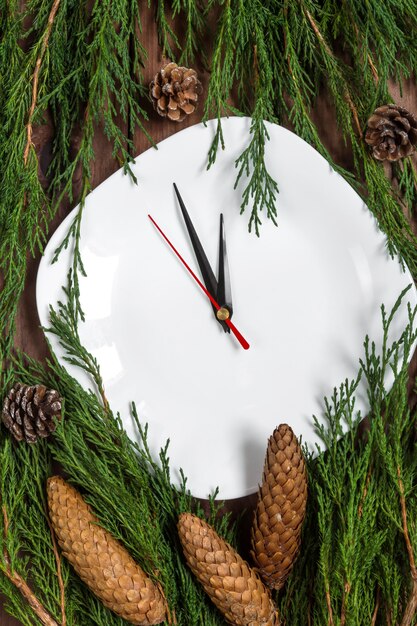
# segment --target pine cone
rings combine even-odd
[[[63,553],[83,581],[105,606],[122,618],[135,625],[147,626],[162,623],[166,616],[166,603],[159,589],[135,562],[123,546],[108,532],[101,527],[97,519],[79,493],[59,476],[48,478],[47,489],[49,512],[53,529]]]
[[[262,486],[259,491],[258,501],[251,530],[252,548],[251,554],[262,578],[269,587],[278,589],[282,587],[293,565],[299,549],[301,528],[305,516],[307,497],[307,482],[305,465],[301,449],[291,428],[283,423],[276,429],[269,440],[264,469]]]
[[[184,513],[179,517],[178,530],[187,563],[213,602],[223,614],[229,623],[238,626],[248,625],[253,626],[279,626],[278,612],[272,601],[269,593],[258,575],[238,554],[230,545],[220,538],[211,526],[199,518],[189,513]]]
[[[186,116],[194,112],[196,108],[198,100],[198,96],[202,94],[202,85],[198,79],[195,70],[181,67],[174,63],[167,63],[156,75],[150,86],[150,91],[154,106],[159,115],[166,117],[173,121],[179,122],[183,121]]]
[[[388,104],[377,108],[369,119],[365,139],[366,143],[372,147],[373,151],[373,156],[378,160],[396,161],[412,154],[417,144],[417,118],[401,106]]]
[[[2,413],[2,421],[18,442],[25,439],[27,443],[35,443],[39,437],[45,438],[56,429],[55,420],[61,420],[61,414],[62,400],[56,390],[49,390],[43,385],[30,386],[18,383],[10,391],[4,401]]]

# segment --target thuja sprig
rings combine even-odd
[[[42,248],[50,221],[66,195],[73,201],[73,181],[77,171],[81,171],[83,199],[91,187],[91,164],[94,158],[94,135],[96,126],[101,123],[113,147],[113,153],[128,170],[133,150],[132,137],[135,127],[146,133],[143,123],[147,116],[142,103],[147,91],[142,82],[142,67],[146,58],[146,52],[138,36],[141,26],[140,6],[132,0],[93,3],[90,11],[74,0],[31,0],[22,10],[21,3],[11,1],[2,15],[0,45],[1,73],[4,79],[2,84],[0,122],[0,157],[2,161],[0,193],[0,267],[3,277],[0,305],[0,323],[2,327],[2,358],[8,356],[13,340],[17,303],[24,287],[27,253],[34,254]],[[43,124],[46,113],[54,128],[53,157],[49,170],[50,189],[47,194],[38,181],[38,155],[32,142],[34,128]],[[81,138],[76,154],[72,152],[73,133],[76,129]]]
[[[91,188],[91,164],[94,159],[94,134],[96,125],[101,121],[104,125],[104,131],[113,145],[113,155],[122,163],[126,172],[137,182],[129,163],[133,161],[131,155],[134,151],[133,138],[134,130],[138,128],[154,143],[143,124],[148,117],[141,104],[146,91],[142,81],[142,70],[147,54],[137,35],[141,27],[141,18],[138,4],[130,0],[121,0],[117,2],[95,3],[89,21],[82,20],[78,25],[81,45],[73,50],[74,62],[82,63],[82,69],[87,85],[79,94],[80,101],[78,110],[84,110],[79,150],[74,160],[70,160],[67,145],[65,162],[62,162],[62,142],[56,144],[55,158],[51,165],[51,170],[65,168],[52,180],[58,206],[67,193],[72,199],[71,186],[76,167],[80,167],[82,180],[81,195],[77,213],[63,241],[56,250],[53,261],[57,260],[60,252],[72,242],[74,246],[72,269],[72,278],[76,295],[76,312],[83,320],[83,314],[79,298],[79,273],[85,275],[79,250],[79,235],[85,200]],[[71,61],[67,61],[70,78],[65,88],[78,93],[79,77],[70,73]],[[61,117],[57,122],[59,127],[63,126]],[[80,58],[80,50],[83,46],[83,53]]]
[[[197,57],[201,61],[206,61],[206,52],[202,34],[204,30],[207,35],[206,22],[207,10],[206,3],[196,0],[173,0],[169,2],[162,0],[157,0],[155,10],[155,17],[158,28],[158,40],[161,47],[163,60],[177,61],[181,65],[190,65],[196,61]],[[176,28],[181,23],[181,29]]]
[[[402,162],[392,163],[392,176],[393,182],[398,184],[398,193],[397,198],[398,202],[403,204],[407,211],[410,220],[415,213],[417,205],[417,173],[410,158],[406,159]]]
[[[67,614],[71,615],[72,607],[72,599],[67,597],[65,588],[68,581],[69,570],[62,562],[49,528],[45,511],[45,500],[44,483],[50,471],[50,457],[44,444],[35,447],[25,446],[13,446],[8,437],[1,437],[0,442],[0,497],[0,589],[9,598],[8,611],[22,623],[28,626],[38,622],[36,618],[45,626],[67,626]]]
[[[329,1],[324,9],[311,0],[296,2],[272,0],[261,3],[239,0],[219,2],[213,0],[207,7],[208,12],[215,8],[220,11],[211,59],[210,76],[204,118],[220,116],[230,111],[252,115],[255,121],[256,98],[253,50],[262,51],[263,46],[269,53],[264,65],[259,64],[259,92],[270,108],[262,114],[268,120],[291,121],[297,133],[315,147],[349,183],[362,194],[388,238],[390,252],[399,252],[415,276],[417,242],[402,211],[397,192],[386,178],[383,168],[371,159],[362,137],[369,115],[379,103],[390,101],[388,79],[393,76],[400,82],[409,76],[416,63],[417,53],[416,42],[411,42],[403,11],[398,5],[354,2],[341,6]],[[323,82],[327,85],[340,129],[346,141],[352,144],[354,171],[349,171],[334,162],[320,137],[311,112],[321,93]],[[415,201],[415,179],[409,166],[404,164],[404,173],[401,177],[401,195],[409,208]],[[263,151],[258,151],[256,162],[260,176],[253,179],[254,188],[263,203],[272,198],[271,194],[262,195],[262,189],[267,183],[267,170],[262,163]],[[209,165],[214,164],[217,150],[225,147],[219,121],[209,154]],[[411,0],[406,2],[406,10],[412,12],[414,22],[417,3]],[[349,62],[340,54],[340,50],[350,50]],[[237,109],[230,103],[237,100]]]
[[[211,73],[203,120],[214,114],[217,118],[217,129],[208,154],[208,168],[214,164],[218,148],[225,148],[220,119],[221,115],[230,111],[239,114],[244,113],[253,115],[248,146],[236,160],[238,172],[235,188],[246,179],[242,194],[241,213],[250,206],[249,231],[254,226],[255,233],[259,236],[260,211],[265,210],[266,216],[276,223],[276,196],[279,188],[267,169],[265,159],[265,145],[269,139],[264,120],[276,121],[273,111],[274,84],[276,66],[268,46],[270,42],[268,31],[274,24],[276,17],[266,3],[227,0],[224,5],[215,40],[211,63]],[[239,109],[232,107],[230,103],[235,82],[238,86],[239,100]]]
[[[344,139],[352,143],[356,187],[360,189],[389,239],[390,252],[398,251],[417,277],[416,241],[382,167],[370,159],[360,136],[373,106],[389,99],[388,76],[401,80],[417,69],[417,42],[413,34],[416,24],[417,2],[408,0],[399,3],[327,1],[324,7],[312,0],[255,2],[214,0],[206,6],[181,3],[181,9],[195,21],[197,11],[206,19],[206,9],[219,11],[206,112],[219,118],[226,111],[252,113],[263,92],[272,112],[279,121],[291,120],[297,132],[330,160],[310,113],[326,81]],[[413,562],[417,539],[413,524],[417,511],[412,491],[416,483],[416,457],[412,437],[416,417],[407,408],[407,368],[400,352],[409,353],[413,337],[410,327],[390,352],[395,364],[393,392],[387,394],[383,380],[389,349],[380,356],[368,341],[362,369],[370,390],[371,418],[367,436],[363,439],[357,422],[352,386],[344,384],[325,406],[331,427],[327,431],[329,453],[309,460],[311,513],[305,532],[305,550],[282,597],[282,613],[293,626],[309,623],[359,625],[380,622],[412,624],[416,601]],[[25,274],[26,254],[42,246],[44,229],[56,207],[38,183],[36,154],[31,146],[25,163],[29,119],[32,125],[41,124],[46,107],[50,107],[55,127],[54,157],[50,172],[55,200],[71,193],[71,183],[77,164],[81,164],[84,191],[90,185],[94,129],[106,104],[106,130],[119,157],[129,148],[116,126],[119,105],[132,121],[142,119],[137,76],[133,81],[124,46],[126,39],[134,42],[138,77],[144,55],[137,36],[139,16],[134,2],[95,3],[91,16],[76,0],[61,0],[51,26],[48,17],[56,4],[51,0],[32,0],[25,12],[12,0],[0,17],[0,59],[3,81],[0,97],[0,146],[2,163],[0,192],[1,262],[5,279],[0,306],[3,355],[10,351],[14,317]],[[95,395],[84,392],[54,359],[49,370],[20,356],[3,375],[2,390],[15,376],[31,382],[47,381],[64,392],[71,419],[60,427],[52,452],[75,483],[84,489],[102,519],[138,556],[147,553],[160,567],[180,623],[218,624],[218,617],[211,610],[180,560],[170,522],[179,507],[187,506],[185,488],[178,494],[169,484],[168,449],[161,452],[162,473],[152,482],[155,473],[126,438],[117,415],[112,419]],[[55,561],[43,511],[40,474],[32,481],[33,462],[49,465],[50,455],[42,446],[37,457],[24,457],[23,448],[9,446],[1,430],[2,471],[9,473],[1,488],[6,500],[9,525],[8,551],[22,577],[28,573],[29,561],[16,559],[23,551],[39,574],[34,586],[57,621],[60,613]],[[117,623],[64,567],[68,590],[67,607],[70,623],[95,623],[106,626]],[[0,577],[2,588],[10,599],[12,611],[25,624],[33,624],[35,619],[6,575]],[[411,209],[415,201],[415,176],[406,161],[398,177],[405,204]],[[58,331],[74,350],[74,359],[84,367],[85,356],[73,336],[74,308]],[[270,57],[259,71],[260,91],[254,99],[254,49],[262,50],[263,41]],[[150,528],[159,517],[160,507],[165,512],[153,535],[135,535],[139,516],[152,514]],[[80,119],[82,142],[74,160],[70,153],[71,132]],[[216,150],[223,144],[220,125],[209,158],[214,162]],[[343,419],[352,425],[348,436],[337,437]],[[34,71],[39,66],[36,101],[33,109]],[[233,89],[237,88],[239,109],[230,106]],[[351,55],[351,64],[338,53],[341,49]],[[113,90],[121,77],[123,86],[119,95]],[[105,477],[101,489],[92,473]],[[352,173],[337,168],[352,183]],[[114,47],[119,53],[105,66]],[[28,501],[34,514],[25,519]],[[31,47],[24,49],[25,37],[30,37]],[[107,430],[98,428],[103,422],[112,424]],[[99,376],[94,360],[89,367]],[[162,497],[152,495],[156,485]]]
[[[85,319],[80,298],[80,277],[85,277],[87,276],[82,259],[80,250],[81,230],[82,219],[84,211],[86,198],[90,186],[88,178],[85,178],[81,199],[70,226],[65,236],[54,252],[52,264],[57,262],[62,251],[67,249],[72,242],[73,246],[71,268],[68,275],[68,285],[67,290],[63,290],[67,293],[70,287],[73,294],[71,311],[72,315],[72,327],[76,333],[78,320],[84,321]]]
[[[417,477],[417,464],[414,448],[409,445],[415,421],[407,406],[407,364],[416,338],[415,311],[409,311],[409,324],[400,338],[391,344],[387,339],[405,290],[389,315],[382,308],[383,344],[379,355],[370,339],[365,341],[365,353],[357,379],[350,383],[344,382],[325,403],[325,423],[315,423],[326,448],[315,458],[307,454],[309,469],[309,513],[301,557],[280,599],[282,615],[295,626],[308,623],[308,613],[314,614],[318,624],[370,625],[375,614],[382,617],[390,612],[394,602],[397,616],[404,626],[411,626],[406,614],[411,615],[414,599],[409,583],[412,567],[408,565],[410,552],[407,543],[415,550],[417,537],[409,521],[414,513],[412,487]],[[218,619],[180,558],[175,523],[179,512],[194,508],[184,480],[179,490],[171,486],[167,446],[161,451],[159,463],[153,458],[147,443],[147,427],[142,425],[134,406],[132,412],[141,444],[130,441],[119,417],[104,408],[95,393],[84,391],[55,358],[46,367],[19,354],[13,363],[14,375],[32,384],[41,380],[58,389],[65,399],[65,415],[48,449],[73,482],[82,490],[102,522],[152,574],[157,571],[179,624],[189,624],[191,619],[218,626]],[[94,614],[98,625],[113,624],[114,619],[88,592],[80,592],[76,577],[64,570],[71,591],[73,618]],[[60,315],[52,316],[52,329],[84,369],[85,356],[74,330],[67,304],[60,304]],[[361,431],[361,417],[356,408],[356,396],[361,375],[367,381],[370,406],[369,428]],[[12,479],[9,490],[2,486],[10,499],[8,506],[13,513],[29,487],[24,480],[17,493]],[[22,472],[9,472],[16,451],[7,444],[5,475],[21,476]],[[390,368],[394,375],[394,385],[389,393],[385,389],[385,375]],[[30,469],[33,459],[20,456],[15,466]],[[15,543],[14,555],[22,545],[25,550],[28,539],[23,533],[21,543]],[[216,520],[212,520],[226,532],[225,520]],[[57,569],[51,553],[51,573]],[[39,454],[46,454],[46,448],[40,447]],[[70,284],[68,296],[74,299]]]
[[[132,135],[135,129],[139,129],[153,143],[143,124],[148,118],[143,105],[147,92],[142,80],[142,69],[147,57],[147,53],[138,35],[141,29],[141,15],[138,4],[130,0],[119,0],[115,2],[95,2],[90,13],[73,9],[68,12],[68,25],[64,31],[68,38],[68,44],[65,56],[57,59],[54,75],[55,81],[64,88],[66,107],[62,113],[60,105],[62,93],[54,91],[45,102],[52,108],[57,129],[51,170],[56,176],[52,182],[57,194],[62,198],[62,184],[72,180],[74,165],[70,152],[69,132],[79,125],[81,137],[79,150],[76,159],[81,163],[83,180],[91,178],[90,166],[94,156],[93,138],[96,126],[102,123],[104,132],[111,142],[114,156],[134,178],[130,165],[134,150]],[[72,31],[77,33],[77,41],[69,37]],[[71,194],[71,187],[67,183],[64,191]],[[65,78],[59,82],[58,73]],[[80,71],[74,73],[74,66]]]
[[[179,40],[171,24],[172,15],[166,7],[166,3],[165,0],[156,0],[155,17],[158,28],[158,37],[159,43],[162,49],[162,57],[168,57],[172,60],[175,60],[180,46]]]
[[[379,353],[371,339],[366,338],[358,376],[354,381],[342,383],[324,403],[324,422],[316,419],[316,428],[324,444],[314,455],[307,453],[309,473],[309,514],[304,532],[305,549],[288,583],[288,589],[281,599],[282,611],[289,623],[301,626],[314,616],[314,623],[365,626],[385,621],[408,626],[414,623],[416,609],[414,557],[417,547],[417,537],[412,522],[416,507],[412,491],[417,477],[417,458],[413,441],[415,417],[408,408],[408,363],[417,337],[416,310],[408,308],[408,324],[399,338],[390,342],[389,336],[400,305],[407,293],[408,287],[400,295],[392,310],[388,313],[383,306],[381,312],[383,340]],[[359,380],[366,385],[370,408],[365,422],[356,405]],[[386,385],[388,377],[395,380],[389,392]]]
[[[138,39],[136,30],[140,25],[139,9],[131,10],[135,3],[124,0],[95,2],[89,21],[82,36],[86,44],[85,70],[88,74],[88,102],[91,124],[103,120],[105,133],[113,143],[113,156],[120,155],[122,163],[128,164],[131,159],[128,147],[133,148],[117,120],[119,114],[126,123],[129,114],[136,127],[146,134],[151,142],[153,141],[146,131],[143,123],[148,117],[141,103],[147,90],[135,72],[131,74],[131,63],[129,41],[130,36],[134,37],[136,65],[137,72],[146,59],[146,52]],[[126,8],[130,10],[130,21],[126,20]]]
[[[179,489],[171,485],[167,445],[161,451],[158,463],[151,455],[147,442],[147,427],[142,425],[133,406],[133,418],[137,428],[139,443],[131,441],[124,430],[120,417],[104,407],[95,393],[84,391],[55,358],[49,364],[48,369],[33,360],[18,354],[13,363],[15,375],[27,381],[42,380],[47,384],[58,389],[65,399],[65,416],[48,448],[65,473],[83,492],[104,526],[121,541],[149,574],[161,583],[177,624],[203,623],[212,626],[220,626],[222,619],[215,609],[207,602],[204,592],[180,557],[176,526],[177,517],[181,511],[196,510],[202,516],[202,511],[187,492],[185,477]],[[73,318],[75,296],[71,282],[67,289],[68,301],[59,305],[59,311],[51,317],[51,328],[66,349],[72,364],[82,368],[95,380],[101,376],[96,361],[80,345]],[[67,582],[73,599],[71,616],[67,621],[71,625],[93,616],[99,626],[118,624],[118,620],[111,614],[86,590],[81,591],[75,576],[71,573]],[[216,520],[217,506],[212,508],[212,521],[225,534],[231,536],[226,527],[227,518]]]
[[[254,225],[256,233],[259,237],[259,226],[261,225],[260,212],[265,209],[267,217],[277,226],[277,219],[276,199],[278,192],[278,186],[267,170],[265,160],[265,144],[270,140],[264,120],[276,121],[274,114],[269,85],[273,83],[274,77],[274,69],[270,61],[270,55],[262,31],[262,21],[258,21],[254,27],[253,67],[254,93],[255,106],[252,115],[252,121],[250,131],[250,141],[248,146],[238,158],[235,164],[239,170],[235,185],[236,189],[243,175],[249,181],[242,194],[241,213],[243,213],[248,205],[251,204],[251,213],[248,227],[250,232]]]
[[[58,258],[60,252],[72,242],[74,246],[72,277],[76,299],[76,314],[83,319],[79,296],[79,272],[85,275],[79,250],[79,234],[85,200],[91,188],[91,164],[95,157],[94,146],[94,134],[97,123],[103,123],[105,133],[113,145],[113,154],[123,165],[126,172],[137,182],[130,165],[134,151],[133,136],[136,128],[144,133],[153,145],[153,141],[143,125],[148,116],[141,103],[147,92],[142,80],[142,68],[148,55],[138,36],[141,26],[141,16],[138,3],[131,0],[121,0],[117,2],[95,3],[89,20],[75,12],[69,18],[77,21],[73,27],[79,29],[79,45],[72,50],[74,59],[66,57],[66,67],[69,78],[64,89],[73,90],[79,100],[77,110],[79,115],[83,110],[79,150],[74,159],[70,158],[68,145],[62,150],[67,126],[76,123],[77,119],[72,119],[73,111],[68,111],[69,119],[67,124],[63,120],[56,98],[58,94],[54,94],[49,103],[59,116],[56,123],[64,132],[60,141],[56,142],[51,172],[57,171],[52,183],[58,206],[67,193],[72,200],[72,180],[78,167],[81,171],[81,195],[77,213],[62,243],[55,252],[54,261]],[[80,85],[80,76],[71,72],[71,66],[79,62],[84,80]]]
[[[214,47],[211,60],[211,75],[208,87],[208,91],[204,106],[203,121],[207,120],[213,115],[218,118],[217,130],[208,154],[208,168],[215,163],[218,147],[225,148],[220,118],[224,113],[230,110],[228,102],[234,81],[234,51],[233,28],[233,18],[231,4],[231,0],[226,0],[225,4],[219,19],[214,42]],[[208,8],[214,4],[212,1]]]
[[[356,179],[354,186],[364,195],[369,207],[376,217],[382,230],[387,234],[390,253],[397,252],[406,262],[414,276],[417,268],[416,261],[417,240],[414,235],[390,184],[381,165],[372,160],[363,142],[362,136],[369,113],[369,107],[375,92],[375,69],[368,59],[369,50],[367,50],[366,62],[362,66],[362,80],[360,86],[348,78],[356,71],[339,59],[330,44],[335,39],[325,15],[319,11],[314,3],[309,0],[302,0],[298,14],[299,24],[303,23],[310,35],[304,39],[303,50],[299,52],[310,71],[316,74],[322,72],[326,74],[328,87],[333,99],[335,110],[341,129],[352,145]],[[378,68],[377,87],[379,95],[389,100],[388,83],[388,67]],[[378,14],[389,23],[402,22],[402,18],[394,9],[388,16],[383,9],[384,16]],[[398,74],[408,75],[398,58],[390,62],[390,72],[394,71],[394,65]],[[363,24],[355,24],[358,36],[363,36]],[[366,184],[365,190],[359,185],[362,178]],[[339,167],[339,173],[346,174]],[[302,125],[300,131],[303,136]]]
[[[179,16],[186,25],[181,48],[181,54],[178,63],[188,65],[195,61],[197,54],[201,56],[201,61],[206,62],[207,58],[202,39],[202,32],[206,21],[203,16],[203,11],[204,3],[194,0],[172,0],[173,18]]]
[[[61,346],[65,352],[64,359],[73,366],[83,369],[94,383],[102,401],[105,411],[109,410],[108,402],[106,396],[98,362],[82,345],[78,330],[78,322],[83,320],[82,311],[80,315],[80,301],[79,282],[73,279],[75,269],[71,269],[68,274],[68,280],[67,287],[62,288],[67,300],[66,304],[60,301],[58,303],[58,309],[56,312],[51,306],[49,311],[50,317],[51,328],[50,332],[58,337]],[[75,236],[79,242],[79,234],[75,234]]]
[[[39,182],[37,172],[37,160],[32,143],[32,131],[34,123],[39,123],[40,115],[38,100],[46,90],[46,76],[45,67],[49,60],[47,51],[55,20],[59,10],[59,1],[55,0],[41,19],[39,15],[36,25],[31,26],[31,34],[35,41],[28,53],[24,53],[18,42],[24,39],[23,19],[26,13],[20,14],[18,3],[10,3],[2,24],[2,36],[0,46],[0,60],[3,79],[2,89],[4,100],[1,113],[0,156],[2,163],[0,193],[0,269],[3,275],[0,303],[0,323],[2,327],[1,352],[2,358],[10,349],[14,334],[14,325],[18,300],[24,286],[27,253],[33,254],[43,245],[45,228],[52,214],[48,200]]]
[[[259,237],[259,228],[262,223],[259,213],[265,208],[267,217],[271,219],[273,223],[277,225],[276,197],[278,192],[278,185],[268,172],[265,165],[265,143],[270,140],[263,117],[255,111],[250,130],[250,141],[248,146],[236,161],[236,166],[239,170],[235,185],[236,190],[242,177],[248,178],[248,182],[242,193],[241,214],[245,211],[246,207],[251,206],[251,213],[248,226],[249,231],[254,227],[256,233]],[[262,111],[262,103],[257,109]]]

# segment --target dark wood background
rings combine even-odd
[[[19,306],[17,333],[17,344],[27,352],[37,358],[44,358],[48,352],[36,311],[35,290],[36,276],[40,257],[29,260],[25,291]],[[329,100],[324,92],[313,113],[322,139],[336,161],[347,168],[351,167],[352,159],[349,147],[345,146],[335,123],[334,112]],[[141,37],[145,47],[149,53],[149,58],[144,71],[146,81],[150,81],[163,63],[157,40],[153,9],[143,9],[143,31]],[[95,139],[96,159],[93,165],[93,187],[97,186],[120,166],[111,157],[112,149],[101,128],[97,128]],[[150,117],[147,128],[156,143],[188,126],[200,122],[202,106],[180,125],[157,116],[149,103],[148,112]],[[417,114],[417,87],[414,81],[408,81],[401,97],[397,87],[392,84],[392,94],[396,101]],[[34,132],[34,141],[39,154],[43,170],[48,160],[48,145],[52,130],[46,126]],[[3,608],[4,600],[0,595],[0,626],[19,626],[19,622],[7,615]],[[64,203],[60,209],[51,227],[50,235],[73,207]],[[135,137],[136,154],[140,154],[149,147],[149,142],[143,134],[137,133]],[[248,505],[248,499],[230,502],[229,506],[235,510],[242,509]],[[198,65],[196,68],[204,85],[207,85],[207,76]],[[416,372],[416,358],[413,358],[412,371]],[[76,148],[78,137],[74,136],[74,150]],[[412,226],[417,233],[416,221]]]

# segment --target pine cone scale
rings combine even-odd
[[[83,581],[101,600],[105,606],[134,625],[141,626],[149,626],[163,622],[166,615],[166,604],[158,588],[136,563],[125,549],[106,531],[98,524],[98,520],[78,493],[60,477],[54,477],[48,480],[48,503],[51,522],[63,553]]]
[[[305,466],[301,450],[292,429],[284,423],[276,429],[269,441],[263,475],[263,482],[259,490],[259,495],[252,528],[252,557],[258,568],[260,574],[268,586],[277,589],[282,587],[291,569],[299,549],[301,528],[306,509],[307,485]]]
[[[178,530],[187,563],[213,602],[223,614],[228,622],[237,626],[249,625],[254,626],[278,626],[279,622],[277,610],[274,605],[266,588],[258,575],[238,554],[233,548],[218,536],[214,529],[198,517],[185,513],[180,516],[178,523]]]
[[[366,143],[372,147],[373,155],[377,160],[381,160],[396,161],[412,154],[415,150],[417,143],[417,118],[404,108],[397,105],[384,105],[376,109],[368,121],[365,137]]]
[[[49,390],[43,385],[30,386],[17,383],[9,392],[4,401],[2,412],[2,421],[18,442],[25,439],[27,443],[33,444],[40,438],[48,437],[56,428],[56,421],[61,421],[61,398],[56,390]]]
[[[197,77],[195,70],[177,66],[175,63],[169,63],[157,73],[150,85],[150,93],[154,107],[158,114],[171,120],[180,122],[188,115],[194,112],[196,108],[199,96],[202,92],[202,86]]]

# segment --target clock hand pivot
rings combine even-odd
[[[223,306],[216,311],[216,316],[218,320],[224,321],[230,318],[230,311],[225,307]]]

